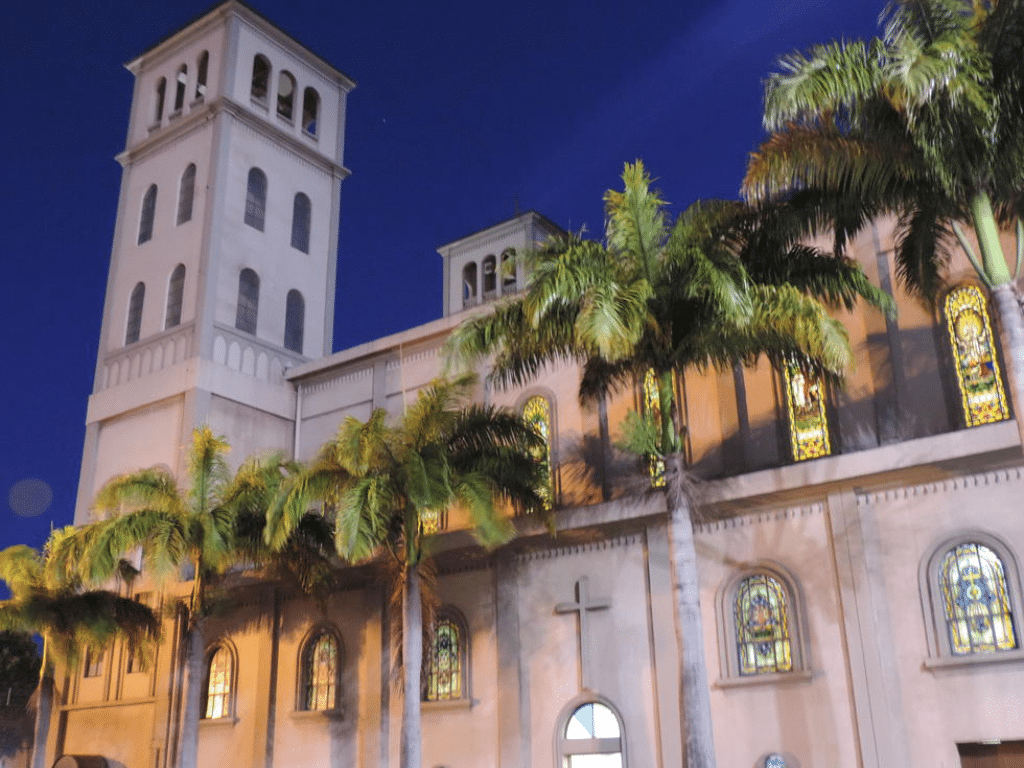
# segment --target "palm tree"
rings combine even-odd
[[[850,348],[844,330],[807,291],[835,303],[851,303],[859,294],[884,307],[884,298],[847,259],[826,259],[777,232],[770,238],[755,225],[757,213],[737,203],[718,201],[693,205],[669,227],[662,201],[641,162],[625,166],[623,192],[609,191],[605,196],[607,227],[603,244],[573,234],[552,240],[531,258],[531,278],[526,294],[460,326],[450,340],[453,359],[467,361],[494,354],[493,379],[503,385],[521,385],[552,360],[575,360],[583,366],[579,397],[587,400],[640,381],[652,369],[656,377],[661,423],[635,413],[624,426],[626,444],[664,463],[674,577],[677,637],[681,654],[680,694],[687,765],[694,768],[715,766],[708,681],[705,665],[697,563],[681,436],[684,430],[674,397],[674,377],[687,369],[730,368],[765,354],[778,364],[791,361],[835,377],[847,363]],[[780,258],[746,267],[743,260],[774,240],[776,246],[786,245],[793,261]],[[803,263],[803,271],[784,266]],[[779,220],[792,218],[780,211]]]
[[[895,254],[899,279],[929,303],[938,294],[954,236],[993,295],[1014,405],[1024,404],[1024,322],[1015,285],[1024,252],[1021,222],[1024,182],[1024,16],[1024,5],[1008,0],[892,0],[883,15],[884,35],[869,42],[834,42],[780,58],[780,70],[766,82],[764,123],[772,135],[752,154],[742,189],[749,200],[800,199],[814,208],[820,225],[834,227],[837,253],[852,235],[879,214],[896,213],[900,223]],[[1016,267],[1012,270],[1000,241],[1000,231],[1017,223]],[[964,221],[972,225],[980,250],[980,259],[963,232]],[[1024,443],[1024,418],[1016,419]]]
[[[206,619],[219,601],[218,587],[229,568],[258,566],[269,558],[260,544],[264,513],[296,467],[276,457],[248,460],[232,478],[225,460],[230,445],[206,426],[194,430],[186,487],[180,489],[174,476],[163,467],[154,467],[115,478],[99,491],[93,506],[100,515],[113,515],[87,526],[83,534],[85,544],[78,560],[84,564],[87,578],[99,581],[109,577],[122,554],[142,548],[145,570],[160,580],[188,572],[191,584],[185,607],[186,624],[184,708],[178,761],[181,768],[197,767],[198,732],[203,692]],[[328,571],[324,561],[308,551],[320,531],[303,523],[298,527],[305,538],[288,540],[286,550],[295,557],[290,568],[307,584]],[[69,562],[74,553],[66,552],[60,561]]]
[[[426,517],[458,507],[468,512],[475,538],[487,548],[506,542],[514,532],[505,510],[510,506],[521,512],[543,512],[544,500],[538,490],[546,481],[546,468],[534,457],[541,440],[529,425],[511,412],[489,407],[464,405],[472,390],[473,378],[463,377],[454,381],[436,381],[426,388],[395,426],[387,426],[387,411],[377,408],[365,423],[350,416],[268,517],[267,542],[280,548],[312,502],[323,503],[336,521],[335,546],[338,555],[358,563],[386,551],[392,558],[399,574],[402,612],[401,647],[403,718],[400,761],[403,768],[418,768],[421,764],[420,699],[423,643],[423,575],[429,564],[431,535],[423,528]]]
[[[59,663],[67,669],[73,668],[83,647],[98,652],[114,638],[124,638],[134,650],[155,636],[159,626],[158,619],[150,608],[136,601],[107,590],[84,590],[80,579],[74,574],[53,567],[53,554],[58,547],[69,546],[78,533],[73,527],[66,527],[52,532],[42,552],[25,545],[15,545],[0,552],[0,579],[5,582],[11,594],[9,599],[0,601],[0,629],[38,633],[44,641],[36,695],[36,712],[31,767],[43,768],[46,752],[46,742],[55,694],[55,664]]]

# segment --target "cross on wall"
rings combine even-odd
[[[559,614],[576,613],[579,639],[579,651],[582,689],[588,689],[592,690],[593,676],[591,665],[592,661],[589,638],[589,612],[610,608],[610,600],[606,598],[590,598],[588,584],[588,577],[584,576],[577,581],[575,587],[577,601],[560,603],[555,606],[555,612]]]

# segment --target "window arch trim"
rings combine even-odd
[[[239,275],[235,327],[244,332],[256,335],[258,327],[259,301],[261,282],[258,274],[253,269],[246,267],[240,271]]]
[[[254,166],[249,169],[247,177],[244,218],[244,223],[262,232],[265,228],[265,222],[269,182],[266,173],[261,169]]]
[[[143,196],[139,220],[139,226],[137,244],[140,245],[151,240],[153,236],[156,214],[156,208],[158,192],[158,188],[155,183],[149,185]]]
[[[134,286],[129,298],[128,310],[126,315],[125,346],[138,342],[141,337],[142,322],[145,303],[145,283],[141,281]]]
[[[317,716],[343,715],[343,701],[342,674],[345,656],[344,645],[340,631],[331,623],[317,623],[312,626],[303,639],[298,648],[296,685],[295,712],[300,715]],[[312,671],[309,657],[318,641],[325,636],[329,637],[335,644],[335,666],[332,683],[334,694],[333,706],[325,708],[316,708],[309,706],[308,696],[311,683],[310,675]]]
[[[168,279],[167,299],[165,308],[164,329],[168,330],[181,324],[184,293],[184,284],[187,274],[187,270],[184,264],[179,263],[171,273]]]
[[[628,742],[626,722],[618,708],[608,698],[590,691],[585,691],[569,700],[561,709],[556,720],[554,738],[555,765],[560,767],[564,765],[565,758],[571,755],[594,754],[614,754],[616,745],[621,756],[621,768],[628,768]],[[571,718],[576,712],[588,704],[599,704],[609,709],[618,721],[619,737],[591,739],[587,740],[567,739],[565,735]],[[579,748],[584,746],[583,742],[588,742],[583,750]],[[579,751],[573,751],[574,746]]]
[[[238,686],[238,658],[237,649],[226,638],[221,638],[209,645],[204,654],[203,695],[200,714],[200,722],[236,722],[236,702]],[[218,651],[223,651],[230,667],[227,671],[225,680],[227,689],[223,694],[222,713],[216,716],[209,716],[211,687],[211,666]]]
[[[425,708],[447,708],[471,705],[470,640],[467,621],[459,609],[449,604],[435,610],[433,621],[424,650],[423,678],[421,682],[421,702]],[[434,648],[437,635],[437,629],[447,623],[457,629],[459,642],[457,662],[459,666],[459,690],[458,695],[430,698],[431,677],[434,670]]]

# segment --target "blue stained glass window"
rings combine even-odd
[[[941,562],[938,575],[948,633],[952,652],[957,655],[994,652],[1018,648],[1012,614],[1012,610],[1003,563],[993,550],[979,543],[962,543],[948,551]]]
[[[758,573],[743,579],[738,586],[734,603],[734,614],[739,671],[743,676],[793,671],[792,648],[787,595],[781,583],[770,574]]]

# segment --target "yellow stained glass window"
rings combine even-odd
[[[1014,649],[1018,647],[1013,624],[1010,600],[1002,561],[992,549],[977,543],[963,543],[948,551],[942,561],[938,577],[952,653],[961,655]]]
[[[794,364],[786,364],[784,368],[784,380],[792,450],[794,461],[800,461],[830,455],[832,451],[823,384],[819,377]]]
[[[427,701],[436,701],[460,699],[463,694],[462,639],[459,625],[449,617],[439,617],[435,623],[430,646],[425,696]]]
[[[978,286],[966,285],[950,291],[945,300],[945,313],[966,425],[970,427],[1009,419],[1010,415],[1002,383],[999,365],[995,355],[990,321],[984,296]]]
[[[337,671],[338,645],[334,637],[329,632],[321,632],[307,647],[303,673],[305,686],[303,701],[303,709],[315,711],[336,709],[337,685]]]
[[[787,596],[782,584],[771,575],[760,573],[748,577],[739,583],[734,603],[734,614],[737,648],[740,674],[744,676],[791,671],[793,667]]]
[[[544,441],[545,446],[536,457],[545,463],[550,478],[552,473],[551,458],[551,425],[550,404],[547,399],[541,396],[533,396],[526,401],[523,408],[523,418]],[[549,478],[549,484],[540,490],[540,495],[545,501],[546,506],[550,507],[552,502],[552,492]]]
[[[644,377],[643,389],[644,405],[645,412],[652,418],[656,426],[661,430],[662,418],[661,407],[657,379],[653,369],[648,369]],[[657,456],[651,456],[647,459],[652,486],[662,488],[665,484],[665,464],[663,459]]]
[[[208,667],[206,704],[204,717],[210,719],[229,717],[230,713],[230,702],[232,679],[232,659],[229,650],[221,646],[216,649],[210,657]]]

